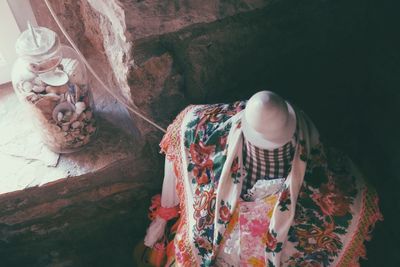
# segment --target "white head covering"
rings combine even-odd
[[[242,127],[243,133],[247,141],[248,141],[257,147],[264,149],[274,149],[282,146],[292,139],[296,129],[296,117],[295,112],[291,105],[273,92],[267,91],[261,91],[252,96],[247,103],[242,121]]]

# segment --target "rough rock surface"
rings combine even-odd
[[[132,34],[134,41],[145,37],[158,35],[177,31],[194,24],[211,22],[222,19],[226,17],[249,11],[266,6],[271,0],[241,0],[235,1],[213,0],[206,0],[202,1],[198,0],[192,1],[179,0],[175,1],[119,1],[125,11],[125,18],[127,29]]]
[[[125,54],[130,48],[129,42],[120,39],[125,37],[116,29],[119,20],[124,19],[117,16],[119,15],[114,15],[113,19],[106,17],[101,11],[103,6],[97,7],[100,11],[91,6],[88,1],[58,1],[50,0],[51,5],[56,12],[63,25],[73,40],[88,60],[97,73],[109,87],[112,92],[132,106],[129,89],[127,86],[127,81],[124,77],[129,65],[124,62]],[[91,83],[93,89],[96,107],[104,116],[107,120],[128,132],[136,136],[139,134],[134,122],[129,114],[127,109],[117,101],[90,75]],[[56,32],[61,39],[62,43],[70,45],[51,16],[43,0],[30,0],[33,7],[38,24],[49,28]],[[110,5],[114,1],[92,1],[105,5]]]
[[[151,195],[156,192],[160,184],[155,182],[156,173],[145,168],[148,162],[141,159],[131,159],[120,161],[112,166],[88,175],[73,177],[54,183],[17,192],[1,195],[0,224],[0,256],[4,266],[128,266],[131,261],[131,250],[136,242],[141,238],[148,222],[147,217],[147,208]]]
[[[160,57],[162,51],[169,50],[164,44],[159,44],[154,41],[168,34],[173,34],[193,25],[205,25],[216,22],[202,34],[207,35],[207,30],[221,32],[228,30],[218,27],[218,21],[268,6],[271,1],[263,0],[217,1],[176,1],[172,2],[148,1],[98,1],[90,0],[68,1],[59,2],[52,0],[53,5],[68,31],[72,33],[73,37],[83,50],[88,51],[87,56],[94,57],[99,54],[107,55],[100,61],[104,64],[96,64],[97,69],[108,65],[108,71],[114,76],[108,81],[115,93],[122,97],[125,101],[165,127],[183,106],[194,99],[190,98],[192,89],[190,85],[186,87],[186,81],[196,79],[195,75],[202,75],[198,72],[192,73],[185,71],[185,67],[176,62],[180,56],[179,51],[171,51],[167,54],[171,58],[168,69],[159,70],[155,65],[155,61],[160,61],[157,65],[165,63],[165,57]],[[131,128],[137,127],[141,134],[159,138],[154,128],[150,127],[143,121],[131,114],[135,122]],[[38,23],[52,28],[60,33],[49,15],[38,18]],[[43,14],[47,11],[40,0],[30,0],[41,10],[36,14]],[[232,43],[238,43],[241,37],[233,32],[230,35]],[[196,86],[205,88],[208,84],[200,84]],[[157,88],[153,89],[154,82],[158,83]],[[167,105],[159,105],[166,99]],[[93,53],[92,48],[100,53]],[[197,65],[202,64],[199,59]],[[163,72],[159,78],[159,71]],[[204,76],[203,80],[210,77]],[[82,20],[76,20],[77,16]],[[209,65],[213,62],[205,62]],[[180,45],[176,43],[171,45]]]

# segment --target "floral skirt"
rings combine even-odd
[[[278,194],[275,194],[281,186],[284,179],[278,179],[269,181],[263,180],[253,187],[254,197],[254,201],[246,201],[240,200],[236,209],[235,214],[229,224],[223,244],[217,256],[216,263],[217,267],[237,266],[244,267],[261,267],[265,266],[266,259],[265,254],[265,250],[266,246],[274,246],[275,238],[269,234],[268,230],[271,217],[276,203],[278,199]]]

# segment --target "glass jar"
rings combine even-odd
[[[28,110],[41,134],[43,142],[53,151],[59,153],[70,153],[80,149],[92,140],[96,132],[96,122],[93,112],[94,104],[86,73],[86,68],[76,52],[71,48],[61,44],[56,33],[44,27],[32,27],[21,34],[16,43],[16,50],[19,57],[14,64],[12,72],[12,81],[14,89],[21,102],[25,103]]]

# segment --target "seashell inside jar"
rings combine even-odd
[[[35,122],[41,134],[43,142],[52,150],[58,153],[69,153],[81,149],[93,139],[97,131],[96,119],[93,115],[93,99],[87,80],[85,67],[75,52],[69,47],[61,45],[55,33],[45,28],[38,27],[35,34],[42,35],[36,40],[39,44],[24,45],[18,44],[19,41],[29,42],[33,37],[25,32],[21,34],[20,38],[17,42],[17,51],[20,57],[15,63],[12,75],[14,88],[20,100],[28,106],[29,114],[35,118]]]
[[[78,150],[91,141],[97,130],[96,120],[93,114],[90,91],[87,89],[87,85],[80,85],[69,83],[59,86],[47,85],[45,90],[38,93],[32,91],[26,96],[26,100],[31,106],[30,110],[39,122],[39,126],[42,133],[43,141],[54,151],[61,153],[68,153]]]

